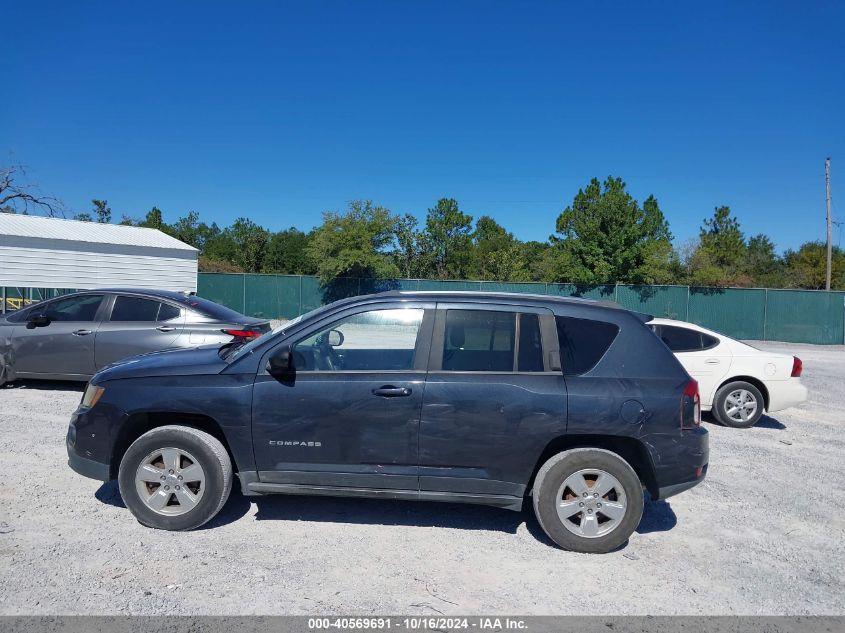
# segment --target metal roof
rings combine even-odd
[[[26,215],[0,213],[0,238],[5,235],[20,237],[130,246],[193,251],[197,249],[156,229],[54,218]]]

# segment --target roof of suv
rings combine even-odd
[[[391,296],[411,298],[416,297],[424,298],[447,299],[453,298],[499,300],[514,300],[523,301],[527,300],[544,302],[574,304],[585,304],[615,309],[625,309],[616,302],[608,300],[597,300],[578,297],[549,295],[533,293],[479,291],[444,291],[440,290],[422,291],[413,291],[393,290],[380,293],[372,296]]]

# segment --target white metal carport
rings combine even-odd
[[[125,287],[165,289],[184,292],[195,292],[197,288],[198,250],[156,229],[14,214],[0,213],[0,288],[6,288],[83,289],[102,287]]]

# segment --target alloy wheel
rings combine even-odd
[[[135,480],[136,489],[139,496],[149,509],[159,514],[171,516],[181,515],[193,509],[199,502],[205,491],[205,472],[195,457],[186,451],[173,447],[156,450],[142,460],[136,471]]]
[[[724,404],[725,415],[736,422],[746,422],[752,418],[757,411],[758,403],[756,397],[749,391],[745,389],[737,389],[728,394]]]
[[[562,524],[570,531],[579,536],[587,538],[595,538],[603,536],[614,530],[624,518],[627,510],[627,499],[621,483],[610,473],[597,469],[583,469],[572,474],[564,480],[557,493],[557,512]]]

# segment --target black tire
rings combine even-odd
[[[605,553],[615,550],[626,542],[639,524],[643,510],[643,493],[641,483],[636,473],[628,463],[616,454],[603,449],[579,448],[562,452],[549,459],[540,469],[535,479],[532,495],[535,513],[542,528],[549,538],[563,549],[584,553]],[[608,533],[596,536],[581,536],[565,526],[557,511],[558,501],[557,497],[560,490],[569,477],[581,471],[593,469],[600,470],[614,477],[624,490],[625,512]],[[595,521],[609,521],[600,510],[596,509]]]
[[[713,404],[712,411],[713,416],[723,425],[733,428],[749,428],[753,426],[757,423],[764,413],[765,401],[763,395],[757,387],[750,383],[743,381],[735,381],[723,385],[716,393]],[[728,415],[728,396],[737,391],[743,391],[749,393],[755,400],[756,408],[753,414],[748,417],[745,421],[735,419]]]
[[[224,505],[231,491],[233,477],[231,460],[223,444],[210,434],[190,427],[171,425],[153,429],[140,437],[128,448],[120,463],[118,478],[120,492],[125,504],[141,524],[152,528],[179,531],[195,529],[212,519]],[[136,486],[136,473],[143,462],[152,454],[160,450],[173,448],[187,453],[196,459],[204,474],[203,489],[195,506],[181,514],[170,516],[158,513],[146,504]],[[167,502],[175,505],[179,502],[174,496]]]

